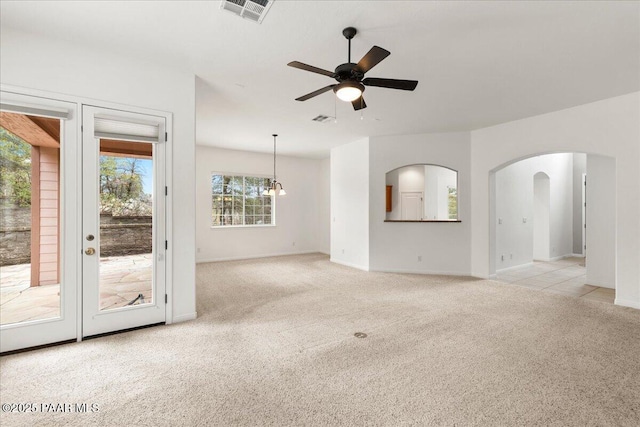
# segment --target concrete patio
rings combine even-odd
[[[59,284],[30,287],[30,263],[0,267],[0,324],[4,325],[14,323],[58,317],[60,313],[60,288]],[[137,254],[137,255],[105,257],[100,260],[101,277],[100,292],[100,310],[119,308],[126,306],[140,294],[144,295],[144,303],[151,303],[152,265],[152,254]],[[133,304],[143,303],[139,300]]]

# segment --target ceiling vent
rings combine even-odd
[[[312,119],[312,121],[323,123],[330,121],[332,118],[332,117],[324,115],[319,115]]]
[[[276,0],[225,0],[221,2],[221,8],[242,17],[258,23],[261,23],[272,4]]]

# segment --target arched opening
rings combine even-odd
[[[533,260],[544,261],[550,261],[550,178],[545,172],[539,172],[534,175],[533,202]]]
[[[605,156],[580,153],[550,153],[515,159],[494,169],[490,174],[490,240],[489,265],[491,277],[511,276],[514,282],[520,280],[530,286],[576,296],[593,291],[597,294],[606,295],[605,299],[613,302],[616,279],[616,250],[615,241],[616,219],[615,205],[616,183],[615,159]],[[557,277],[558,283],[550,280],[545,275],[549,272],[561,269],[565,277]],[[526,278],[522,272],[523,268],[531,268],[538,280],[534,280],[534,274]],[[589,262],[585,265],[584,258],[588,242]],[[585,186],[585,175],[589,184]]]

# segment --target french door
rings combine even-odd
[[[84,337],[161,322],[165,322],[165,268],[166,246],[165,224],[166,218],[165,205],[166,189],[164,172],[166,117],[148,115],[83,105],[82,170],[82,276],[83,312],[82,333]]]
[[[0,353],[152,324],[166,322],[166,192],[165,173],[166,129],[168,116],[143,114],[83,105],[72,100],[64,101],[1,90],[0,98]]]
[[[57,342],[76,339],[78,326],[78,280],[80,268],[79,251],[80,220],[79,216],[80,196],[77,178],[80,161],[78,134],[77,104],[5,91],[0,93],[0,252],[0,351],[5,352]]]

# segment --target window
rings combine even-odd
[[[235,175],[229,175],[214,173],[211,180],[212,188],[212,226],[216,227],[231,226],[254,226],[275,225],[272,196],[264,196],[262,192],[270,187],[270,178]]]

